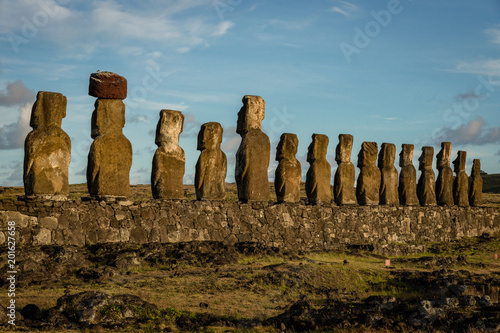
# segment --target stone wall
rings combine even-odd
[[[221,241],[226,243],[255,242],[288,250],[325,250],[341,248],[347,245],[360,245],[373,246],[381,251],[390,244],[412,244],[413,253],[423,249],[417,244],[427,241],[447,241],[486,234],[500,237],[500,210],[496,208],[459,207],[352,206],[320,205],[316,206],[300,204],[251,203],[247,204],[221,201],[153,200],[136,202],[126,201],[107,203],[103,201],[47,201],[29,202],[0,199],[0,246],[6,246],[7,221],[16,221],[17,241],[18,245],[69,245],[84,246],[89,244],[113,242],[128,242],[132,243],[198,241]]]

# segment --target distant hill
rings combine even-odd
[[[482,175],[483,181],[483,192],[486,193],[500,193],[500,174],[490,174],[484,175],[485,174]]]

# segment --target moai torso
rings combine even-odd
[[[402,144],[402,149],[400,153],[400,158],[399,165],[401,168],[399,179],[399,185],[398,189],[399,195],[399,200],[401,205],[412,206],[419,205],[417,194],[416,170],[413,164],[413,156],[414,146],[410,144]]]
[[[160,118],[157,125],[155,142],[158,147],[154,155],[152,165],[151,184],[153,197],[156,199],[184,199],[183,178],[185,170],[185,155],[183,150],[179,145],[179,136],[183,129],[184,116],[181,112],[172,110],[161,110],[160,114]]]
[[[469,206],[468,179],[468,177],[465,171],[466,159],[466,151],[458,151],[457,158],[453,161],[455,174],[456,174],[453,185],[453,191],[454,201],[455,205],[464,207]]]
[[[38,196],[49,197],[53,199],[62,198],[69,194],[68,172],[71,155],[71,142],[69,137],[61,128],[61,123],[66,114],[66,109],[67,101],[66,97],[59,93],[45,92],[40,91],[37,95],[37,99],[33,106],[31,115],[30,126],[34,129],[26,136],[25,143],[24,172],[23,177],[26,196]]]
[[[438,170],[438,176],[436,182],[436,196],[437,204],[441,206],[450,206],[454,205],[453,192],[453,172],[450,166],[450,161],[452,145],[451,142],[441,142],[441,151],[437,154],[436,167]]]
[[[433,147],[422,147],[422,153],[419,159],[419,170],[421,170],[421,175],[418,182],[417,189],[417,193],[419,200],[421,206],[427,206],[436,205],[435,176],[434,172],[432,168],[432,163],[434,151]]]
[[[311,164],[306,175],[306,181],[305,188],[309,203],[312,204],[331,203],[331,190],[330,186],[331,178],[331,167],[326,158],[328,144],[329,140],[326,135],[318,134],[312,134],[312,141],[308,148],[307,161]]]
[[[360,168],[360,172],[357,183],[356,192],[357,200],[360,205],[379,205],[379,197],[381,178],[380,170],[376,166],[378,147],[376,142],[363,142],[362,147],[358,155],[358,168]]]
[[[276,152],[276,160],[280,162],[275,172],[275,190],[278,203],[287,202],[298,202],[300,198],[301,164],[295,157],[298,147],[298,139],[295,134],[285,133],[281,135],[281,137]]]
[[[227,158],[220,148],[223,132],[222,126],[218,123],[214,122],[210,122],[202,125],[198,135],[198,145],[197,149],[201,151],[199,158],[196,165],[195,184],[196,195],[198,200],[223,200],[225,197],[225,181],[227,170]]]
[[[481,174],[481,167],[479,159],[473,159],[473,165],[471,175],[471,186],[469,194],[469,202],[470,206],[477,207],[482,205],[482,196],[483,180]]]
[[[348,134],[339,134],[339,142],[336,148],[336,155],[335,159],[338,165],[334,178],[334,200],[337,205],[349,205],[356,204],[356,198],[354,185],[355,181],[355,168],[351,160],[351,154],[353,142],[353,136]]]
[[[383,143],[380,150],[378,162],[378,167],[381,172],[380,199],[380,204],[385,205],[399,205],[398,184],[398,174],[396,169],[394,165],[395,160],[396,148],[394,144],[387,143]]]
[[[265,103],[262,97],[247,95],[243,97],[243,106],[238,113],[237,132],[243,138],[236,154],[235,175],[238,191],[238,197],[241,202],[256,201],[268,201],[270,198],[270,190],[267,171],[270,159],[270,142],[268,136],[261,131],[261,122],[264,118],[265,107]]]
[[[88,190],[91,197],[101,198],[112,197],[126,197],[130,195],[130,191],[129,174],[132,162],[132,147],[130,141],[122,134],[122,129],[125,123],[125,106],[121,99],[98,99],[95,103],[95,109],[92,115],[92,130],[91,135],[94,140],[91,146],[88,158],[87,175],[87,180]]]

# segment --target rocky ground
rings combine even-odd
[[[245,331],[275,332],[280,331],[387,332],[435,331],[440,332],[500,332],[500,307],[498,301],[500,286],[500,262],[493,255],[500,252],[500,239],[485,236],[442,244],[425,244],[428,252],[413,256],[383,257],[367,250],[353,247],[337,253],[289,253],[251,243],[240,243],[230,246],[215,242],[134,245],[116,244],[93,245],[84,248],[48,246],[17,249],[16,328],[6,325],[5,308],[0,311],[0,331],[101,332],[137,332],[202,331],[210,332]],[[132,186],[132,199],[137,200],[150,197],[150,187],[146,185]],[[2,187],[0,197],[14,198],[23,193],[22,187]],[[500,207],[500,194],[485,193],[485,206]],[[70,197],[86,196],[86,185],[72,185]],[[235,184],[227,184],[227,201],[237,201]],[[195,199],[193,186],[185,185],[186,198]],[[0,304],[4,307],[10,300],[5,292],[0,294]],[[5,264],[0,270],[0,276],[5,277],[8,269]],[[7,281],[0,278],[0,288],[7,290]],[[390,259],[390,266],[386,266],[386,259]],[[5,246],[0,252],[7,253]]]
[[[54,332],[73,331],[99,332],[222,331],[315,331],[364,332],[368,331],[397,332],[429,331],[456,332],[495,332],[500,330],[500,306],[498,301],[500,286],[500,264],[493,254],[500,251],[500,240],[486,236],[445,244],[426,244],[430,252],[416,256],[388,258],[357,249],[334,253],[284,253],[275,248],[263,247],[253,243],[240,243],[230,247],[216,242],[135,245],[113,244],[89,246],[85,248],[48,246],[18,249],[17,314],[17,331],[41,330]],[[6,293],[1,293],[1,304],[7,304]],[[7,282],[2,278],[0,288],[7,289]],[[7,266],[0,270],[0,276],[6,276]],[[13,328],[4,325],[0,330],[8,331]],[[386,267],[386,259],[390,259],[390,266]],[[3,325],[7,320],[3,317],[0,321]]]

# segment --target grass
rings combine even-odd
[[[174,322],[182,315],[188,316],[195,321],[201,316],[208,315],[231,321],[244,320],[261,322],[284,311],[292,303],[304,296],[308,298],[313,306],[322,306],[328,301],[343,301],[348,303],[374,295],[391,295],[408,300],[422,299],[428,296],[428,285],[408,282],[418,278],[422,273],[430,273],[438,267],[424,267],[413,260],[428,256],[434,258],[449,256],[466,255],[467,264],[456,264],[449,269],[459,276],[462,269],[466,269],[476,274],[500,278],[500,264],[490,254],[499,249],[500,240],[488,240],[475,239],[464,242],[432,244],[428,246],[432,251],[419,255],[391,257],[394,264],[389,268],[385,267],[385,258],[365,251],[326,253],[317,252],[299,256],[242,256],[234,263],[211,267],[185,266],[167,270],[151,267],[125,272],[101,283],[85,283],[75,278],[62,281],[54,281],[41,285],[21,286],[16,294],[19,309],[32,302],[45,309],[55,306],[57,298],[68,292],[72,294],[84,291],[100,291],[110,294],[134,294],[158,306],[158,310],[134,309],[144,321],[138,332],[154,332],[158,327],[158,322],[167,327],[175,327]],[[121,305],[111,304],[101,310],[101,314],[108,317],[118,316],[122,309]],[[228,327],[208,327],[205,332],[227,331]],[[269,326],[259,326],[254,331],[273,331]],[[479,269],[470,264],[480,263],[484,266]],[[133,332],[133,328],[124,328],[122,332]],[[465,245],[471,249],[466,253],[462,252]],[[0,300],[4,304],[6,300],[5,295],[1,295]],[[207,303],[208,307],[200,307],[200,303]],[[233,329],[242,332],[246,330]]]
[[[484,175],[483,198],[483,205],[489,207],[500,207],[500,174]],[[136,201],[140,201],[152,199],[151,189],[151,185],[132,185],[129,200]],[[7,199],[17,200],[17,197],[24,195],[24,187],[0,187],[0,200]],[[73,200],[88,197],[87,184],[72,184],[70,188],[69,200]],[[225,188],[226,192],[225,202],[238,202],[237,188],[235,183],[226,183]],[[185,200],[196,200],[194,185],[184,185]],[[304,181],[301,185],[300,197],[303,202],[307,201]],[[270,182],[271,201],[276,201],[276,196],[274,188],[274,183]]]

